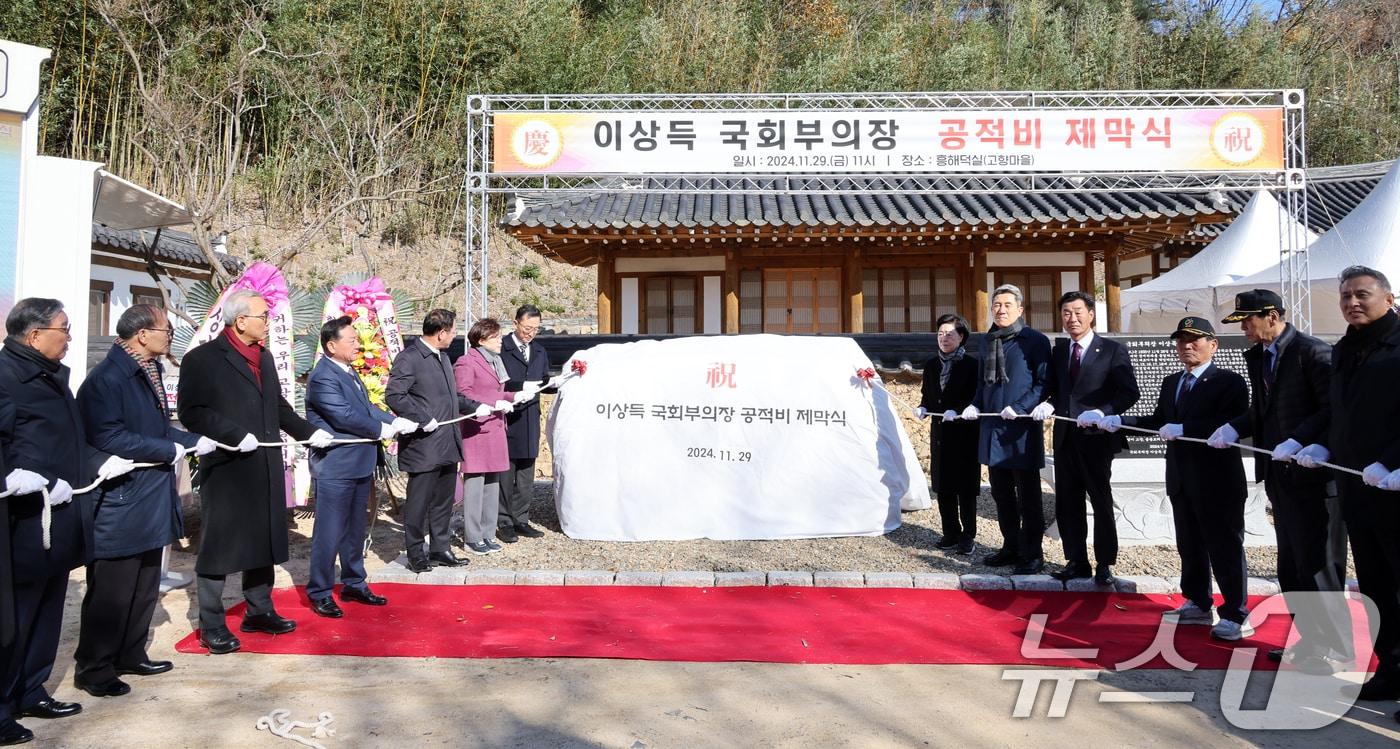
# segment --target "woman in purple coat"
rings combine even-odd
[[[466,548],[474,554],[482,555],[501,551],[502,547],[494,541],[499,505],[499,487],[496,475],[509,467],[505,415],[513,409],[513,401],[526,401],[535,395],[533,391],[506,392],[503,384],[508,377],[500,356],[502,340],[501,326],[493,318],[484,318],[475,322],[468,331],[469,350],[454,363],[454,375],[458,391],[471,400],[495,405],[501,410],[482,418],[469,418],[461,423],[464,458],[461,469],[464,475],[463,502]]]

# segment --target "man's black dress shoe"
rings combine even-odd
[[[82,711],[82,707],[79,703],[63,702],[50,697],[29,707],[20,709],[17,714],[21,717],[34,717],[44,719],[53,719],[69,717],[76,715]]]
[[[995,567],[1009,566],[1017,563],[1018,560],[1017,555],[1004,549],[982,558],[982,563],[984,566]]]
[[[519,535],[513,526],[504,526],[498,528],[496,532],[497,538],[504,543],[516,543],[519,539]]]
[[[1067,565],[1061,570],[1051,573],[1051,577],[1057,581],[1066,582],[1073,579],[1086,578],[1091,577],[1092,573],[1091,569],[1087,563],[1072,563]]]
[[[83,690],[96,697],[112,697],[121,696],[129,693],[131,690],[130,685],[116,678],[110,680],[99,684],[86,684],[78,683],[75,679],[75,686]]]
[[[518,535],[528,538],[542,538],[546,534],[528,523],[515,525],[514,530]]]
[[[259,614],[245,615],[239,629],[244,632],[261,632],[276,635],[290,633],[296,629],[296,622],[290,619],[284,618],[273,612]]]
[[[354,588],[342,587],[340,595],[342,601],[351,602],[356,602],[373,606],[384,606],[388,602],[386,597],[375,594],[368,588]]]
[[[1097,567],[1094,577],[1095,584],[1099,586],[1109,586],[1114,585],[1116,579],[1113,573],[1110,565],[1102,564]]]
[[[1285,651],[1283,648],[1275,648],[1277,649],[1272,649],[1267,652],[1266,656],[1269,661],[1275,663],[1282,663]]]
[[[411,571],[417,573],[422,573],[430,571],[432,569],[432,565],[428,559],[423,558],[421,559],[411,559],[408,561],[407,568]]]
[[[312,601],[311,609],[316,614],[323,617],[332,618],[342,618],[343,612],[331,596],[325,597]]]
[[[467,564],[466,560],[460,559],[450,550],[442,552],[430,552],[427,559],[434,564],[449,567],[455,567]]]
[[[33,740],[34,736],[31,731],[12,719],[6,719],[0,722],[0,746],[22,744]]]
[[[242,647],[239,639],[226,629],[218,631],[207,631],[201,630],[198,638],[200,644],[209,650],[211,654],[226,654],[238,651]]]
[[[118,675],[128,675],[149,676],[164,673],[173,669],[173,663],[169,661],[146,660],[135,664],[127,665],[116,665],[115,670]]]
[[[1042,573],[1044,569],[1044,562],[1042,558],[1037,557],[1025,561],[1018,565],[1013,571],[1013,575],[1037,575]]]

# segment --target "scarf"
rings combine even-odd
[[[50,359],[35,349],[27,345],[18,336],[8,336],[4,342],[4,349],[19,358],[30,362],[36,365],[42,370],[51,374],[58,374],[62,367],[61,363]]]
[[[118,345],[135,360],[138,366],[143,372],[154,393],[158,406],[168,419],[169,413],[159,365],[155,358],[143,356],[131,348],[128,342],[118,340]]]
[[[1024,327],[1024,319],[1018,318],[1012,325],[1005,327],[992,326],[986,335],[987,347],[986,355],[983,364],[983,374],[985,383],[990,384],[1004,383],[1008,381],[1004,348],[1004,343],[1018,335]]]
[[[488,363],[492,365],[497,376],[499,382],[504,382],[509,378],[500,355],[478,345],[476,349]]]
[[[1345,334],[1335,345],[1337,363],[1336,374],[1342,378],[1344,388],[1348,387],[1350,379],[1361,368],[1380,342],[1393,331],[1399,320],[1395,311],[1390,310],[1383,317],[1363,327],[1349,325]]]
[[[232,327],[225,327],[224,333],[236,352],[243,358],[248,365],[259,388],[262,388],[261,369],[261,356],[263,349],[258,343],[246,344],[237,336]]]
[[[939,376],[940,390],[945,390],[951,373],[951,370],[955,362],[959,361],[965,356],[965,347],[959,346],[954,352],[946,353],[940,349],[937,353],[942,364]]]

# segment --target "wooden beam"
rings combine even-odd
[[[1106,292],[1106,302],[1108,318],[1107,327],[1110,333],[1121,332],[1121,313],[1119,255],[1117,249],[1105,252],[1104,261]]]
[[[613,257],[606,250],[598,255],[597,266],[597,316],[598,334],[610,334],[614,332],[613,320],[614,316],[615,278]]]
[[[857,249],[845,256],[844,272],[844,284],[848,301],[843,318],[844,329],[850,333],[863,333],[863,259],[861,250]]]
[[[740,330],[740,300],[739,296],[740,286],[739,266],[735,251],[731,250],[726,253],[726,259],[723,286],[724,301],[722,315],[722,324],[723,332],[727,334],[738,334]]]
[[[989,320],[989,290],[987,286],[987,252],[974,249],[973,254],[972,289],[974,290],[973,307],[971,315],[976,331],[984,331],[988,328]]]

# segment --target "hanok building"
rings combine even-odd
[[[940,313],[960,311],[979,329],[987,328],[988,290],[1009,282],[1025,290],[1028,323],[1041,330],[1058,330],[1057,298],[1071,289],[1094,292],[1101,271],[1109,331],[1118,329],[1118,291],[1164,273],[1209,243],[1247,203],[1250,193],[1125,192],[992,194],[871,194],[867,195],[643,192],[625,189],[559,198],[558,193],[520,194],[504,224],[507,232],[549,259],[578,266],[597,266],[599,333],[815,333],[928,332]],[[1366,196],[1390,167],[1390,162],[1309,170],[1308,226],[1316,232],[1326,231]]]

